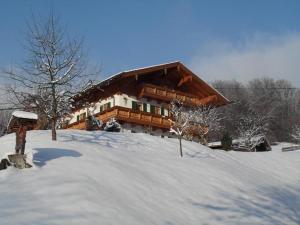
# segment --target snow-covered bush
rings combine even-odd
[[[260,115],[254,112],[255,111],[250,111],[247,115],[241,118],[239,122],[238,132],[239,136],[239,146],[247,149],[250,151],[256,150],[256,146],[257,146],[263,143],[265,139],[262,137],[264,137],[266,132],[267,132],[267,126],[268,126],[266,118],[264,115]]]
[[[86,130],[97,130],[101,129],[102,125],[103,127],[103,122],[95,117],[94,115],[91,115],[87,116],[85,123],[86,123]]]
[[[120,132],[121,128],[121,125],[117,122],[115,118],[111,118],[108,122],[106,122],[104,129],[105,131],[112,132]]]
[[[87,112],[86,125],[86,129],[89,130],[98,130],[102,128],[103,126],[103,122],[97,118],[95,116],[95,112],[97,108],[97,106],[93,103],[85,103],[85,107]]]

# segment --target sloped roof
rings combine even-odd
[[[95,84],[88,87],[81,92],[81,94],[83,94],[88,91],[92,89],[97,88],[101,89],[101,88],[119,80],[122,78],[133,76],[138,76],[144,74],[146,74],[161,70],[166,70],[172,68],[177,68],[180,70],[185,72],[185,74],[192,76],[192,80],[195,87],[196,88],[200,90],[203,86],[210,95],[216,95],[223,106],[224,105],[230,103],[230,100],[228,99],[224,96],[218,91],[210,85],[204,81],[190,70],[182,63],[180,61],[176,61],[174,62],[166,63],[162,64],[154,65],[147,67],[138,68],[121,72],[120,72],[109,77]]]

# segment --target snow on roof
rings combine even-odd
[[[174,61],[172,62],[165,63],[159,64],[157,64],[145,67],[135,68],[130,70],[126,70],[121,72],[119,72],[108,77],[107,78],[96,83],[83,89],[82,92],[84,92],[91,88],[95,87],[109,81],[122,74],[136,71],[149,68],[162,66],[171,64],[176,63],[180,63],[180,61]]]
[[[23,111],[15,111],[12,113],[12,117],[13,116],[17,118],[29,119],[36,120],[38,119],[38,115],[34,113]]]

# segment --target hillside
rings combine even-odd
[[[300,151],[282,153],[279,146],[273,147],[273,152],[252,153],[216,151],[192,142],[183,142],[184,158],[179,158],[177,139],[162,138],[143,134],[73,131],[59,131],[57,143],[50,141],[50,131],[33,131],[28,134],[27,151],[35,166],[31,169],[19,170],[12,168],[0,172],[0,224],[70,224],[74,225],[105,224],[126,224],[130,225],[153,224],[169,225],[174,224],[273,224],[300,224]],[[15,135],[8,135],[0,138],[0,154],[2,158],[9,152],[13,152]]]

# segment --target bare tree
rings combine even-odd
[[[180,156],[183,157],[182,146],[182,140],[185,135],[187,135],[190,128],[191,122],[194,118],[193,113],[191,110],[186,109],[183,105],[183,103],[178,100],[175,100],[171,102],[171,106],[170,111],[172,117],[171,124],[170,132],[173,133],[178,137],[180,146]]]
[[[253,79],[244,85],[236,81],[217,81],[213,83],[214,86],[233,102],[225,107],[220,107],[220,112],[222,117],[221,124],[234,138],[238,138],[240,135],[236,128],[240,126],[240,121],[249,114],[249,107],[255,110],[257,115],[263,116],[265,121],[268,125],[268,129],[265,133],[270,141],[291,141],[292,139],[290,128],[297,124],[300,119],[300,91],[293,87],[291,83],[285,80],[275,80],[271,78],[261,78],[257,79]]]
[[[15,69],[6,70],[5,73],[10,79],[16,83],[16,88],[11,88],[10,91],[21,105],[25,105],[29,109],[33,109],[37,110],[46,116],[52,129],[52,140],[57,140],[56,129],[59,121],[71,108],[71,96],[80,89],[81,84],[85,84],[85,80],[89,79],[89,74],[86,73],[87,69],[87,64],[83,56],[82,47],[83,41],[69,38],[65,31],[62,27],[58,18],[51,13],[46,20],[37,21],[33,18],[31,22],[27,24],[26,41],[25,45],[28,55],[23,64]]]
[[[11,112],[7,110],[3,110],[5,111],[0,111],[0,136],[4,135],[6,132],[7,127],[10,117]]]
[[[218,131],[216,132],[220,131],[221,127],[220,122],[221,118],[219,113],[216,108],[210,105],[204,105],[198,107],[193,110],[193,126],[191,126],[192,135],[197,135],[200,139],[201,144],[207,144],[206,137],[207,136],[209,132]]]

